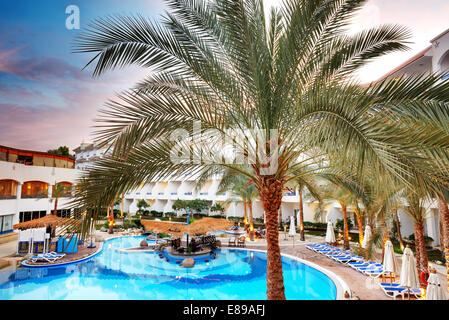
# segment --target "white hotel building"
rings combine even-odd
[[[52,209],[51,193],[52,187],[57,183],[74,184],[77,178],[83,174],[83,170],[93,162],[107,154],[106,149],[99,149],[93,144],[83,143],[73,151],[76,153],[75,164],[72,159],[54,156],[45,153],[15,149],[0,146],[0,234],[11,232],[13,224],[38,217],[49,213]],[[206,199],[212,203],[225,201],[229,195],[216,193],[220,177],[213,177],[196,193],[195,188],[195,178],[189,175],[182,177],[174,177],[166,181],[156,181],[142,184],[141,188],[125,193],[124,211],[134,215],[137,210],[137,202],[143,198],[150,205],[149,209],[164,212],[173,212],[172,206],[175,200]],[[449,29],[430,41],[431,45],[386,75],[381,79],[397,77],[402,74],[412,74],[426,72],[444,72],[449,70]],[[439,244],[439,223],[438,212],[436,203],[429,203],[428,208],[429,213],[425,225],[425,233],[435,240],[434,245]],[[281,210],[284,219],[297,213],[299,198],[297,190],[293,192],[284,194]],[[403,210],[399,210],[399,217],[401,224],[401,232],[404,237],[413,234],[413,223]],[[336,202],[326,207],[326,220],[330,219],[334,222],[342,217],[340,205]],[[243,216],[243,209],[241,204],[233,203],[226,207],[225,216]],[[306,201],[304,207],[305,221],[313,221],[316,203]],[[256,200],[253,206],[253,213],[255,218],[263,218],[263,211],[260,201]],[[69,199],[62,198],[59,202],[59,215],[68,214],[64,208]],[[44,189],[48,192],[47,196],[41,194]]]

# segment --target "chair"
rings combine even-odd
[[[46,261],[52,263],[53,263],[60,258],[58,258],[48,254],[38,254],[37,256],[33,256],[29,258],[30,261],[34,263],[40,261]]]
[[[229,239],[228,246],[234,246],[235,248],[236,244],[236,239],[237,238],[233,237]]]
[[[245,244],[246,238],[243,236],[239,238],[238,241],[238,246],[243,247],[245,247]]]
[[[405,295],[409,294],[415,296],[413,297],[418,298],[422,295],[421,290],[417,289],[410,289],[403,287],[399,286],[401,285],[397,283],[381,283],[379,284],[382,290],[386,295],[395,299],[399,296],[401,296],[403,300],[405,299]]]
[[[62,253],[58,253],[53,251],[52,252],[48,252],[48,255],[51,255],[57,258],[58,259],[64,258],[63,257],[67,254]]]

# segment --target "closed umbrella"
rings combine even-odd
[[[397,262],[393,248],[393,243],[389,240],[388,240],[385,245],[384,255],[383,260],[384,271],[388,272],[391,274],[397,274],[399,270]]]
[[[403,254],[402,261],[402,265],[400,277],[400,286],[408,288],[409,290],[414,289],[420,289],[420,283],[417,272],[415,259],[412,250],[407,246]]]
[[[328,243],[334,243],[336,242],[334,230],[333,226],[331,221],[328,221],[326,235],[325,241]]]
[[[290,219],[290,225],[289,234],[290,236],[294,236],[296,233],[295,227],[294,216],[291,216]]]
[[[368,224],[365,228],[363,241],[362,244],[362,248],[366,249],[371,238],[372,234],[371,229],[369,225]]]
[[[427,281],[428,283],[426,291],[426,300],[447,300],[447,298],[446,291],[441,282],[441,280],[437,273],[435,269],[432,269],[430,273],[429,277]]]

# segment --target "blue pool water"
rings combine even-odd
[[[43,268],[21,268],[9,274],[4,270],[0,276],[0,299],[48,299],[53,300],[88,299],[120,299],[183,300],[198,299],[217,300],[266,299],[266,253],[241,250],[216,250],[217,256],[209,261],[197,261],[194,268],[184,268],[172,261],[167,262],[156,253],[148,252],[121,252],[116,249],[138,246],[143,237],[122,237],[109,240],[105,242],[101,253],[86,261],[59,267]],[[332,280],[319,271],[297,261],[282,257],[286,299],[309,300],[314,299],[327,300],[336,298],[336,287]]]

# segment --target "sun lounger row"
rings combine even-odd
[[[312,244],[306,246],[306,248],[326,256],[344,264],[363,274],[372,278],[378,278],[383,275],[387,275],[390,273],[385,271],[382,264],[371,261],[365,261],[362,257],[351,254],[351,253],[327,244]],[[418,298],[421,294],[421,290],[409,290],[406,288],[402,287],[397,283],[380,283],[380,287],[386,295],[395,299],[399,296],[401,296],[403,300],[407,293]]]

